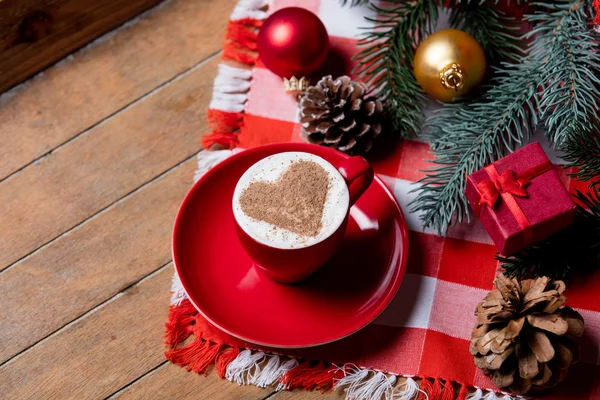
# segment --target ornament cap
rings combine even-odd
[[[456,92],[464,87],[464,84],[466,76],[466,71],[462,68],[460,64],[456,63],[452,63],[443,68],[440,72],[440,82],[444,88],[456,91]]]
[[[304,93],[309,86],[309,81],[307,77],[303,76],[299,78],[293,76],[290,78],[283,78],[283,84],[286,92],[294,94],[299,94]]]

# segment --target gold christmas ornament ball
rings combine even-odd
[[[417,81],[426,93],[437,99],[446,102],[451,102],[456,98],[464,96],[481,83],[485,75],[486,69],[486,61],[485,54],[480,44],[470,35],[462,31],[454,29],[445,29],[432,34],[425,39],[417,48],[414,58],[414,73]]]

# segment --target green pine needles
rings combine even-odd
[[[591,29],[589,18],[593,13],[591,1],[560,1],[549,3],[540,3],[536,5],[549,10],[529,16],[528,20],[534,24],[534,29],[526,35],[528,39],[535,38],[533,51],[538,59],[544,59],[543,70],[546,80],[540,102],[540,117],[544,122],[545,131],[552,142],[559,148],[578,133],[590,134],[593,127],[599,128],[598,122],[595,118],[600,98],[600,55],[597,41],[600,37]]]
[[[587,128],[579,132],[572,133],[568,140],[565,141],[561,147],[564,152],[563,158],[576,168],[576,172],[571,175],[582,181],[588,181],[591,188],[600,188],[600,136]]]
[[[487,62],[491,65],[496,66],[501,62],[516,61],[516,57],[522,53],[522,41],[519,32],[519,22],[513,18],[508,16],[503,12],[490,5],[482,6],[483,1],[465,0],[454,0],[450,11],[449,23],[451,27],[467,32],[477,40],[485,51]],[[486,3],[494,3],[491,0]]]
[[[398,3],[389,8],[382,8],[372,4],[370,7],[378,14],[376,19],[368,19],[375,26],[359,42],[359,46],[365,48],[356,57],[360,62],[355,72],[364,77],[384,103],[386,114],[394,130],[402,137],[419,134],[424,117],[422,108],[426,100],[424,93],[416,81],[413,72],[413,63],[414,49],[422,39],[432,32],[438,19],[438,8],[435,0],[418,0]]]
[[[341,5],[344,6],[348,4],[350,4],[351,7],[357,6],[363,4],[367,4],[371,1],[369,0],[340,0]]]
[[[597,137],[592,130],[599,125],[596,118],[597,100],[600,90],[600,58],[594,44],[598,37],[590,28],[591,1],[558,0],[551,3],[534,3],[535,11],[526,17],[535,27],[522,38],[529,43],[523,55],[514,53],[514,63],[503,61],[496,69],[492,85],[480,98],[462,103],[445,105],[426,122],[425,129],[432,139],[431,148],[436,157],[434,161],[438,166],[428,171],[426,177],[421,180],[422,186],[416,189],[418,195],[412,205],[414,211],[421,212],[424,225],[436,227],[442,233],[448,226],[469,218],[468,205],[464,192],[467,175],[511,152],[539,127],[543,127],[552,143],[559,148],[566,149],[572,163],[583,171],[582,177],[592,177],[600,172],[597,159],[593,160],[592,153],[600,149]],[[596,145],[586,150],[572,150],[587,144]]]

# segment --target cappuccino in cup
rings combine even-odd
[[[252,166],[242,175],[235,189],[233,199],[233,208],[234,216],[241,229],[253,239],[261,244],[280,249],[297,249],[312,246],[326,239],[334,233],[346,219],[350,201],[347,183],[338,170],[331,164],[320,157],[309,153],[299,152],[288,152],[277,154],[264,158]]]

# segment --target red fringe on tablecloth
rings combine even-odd
[[[165,343],[168,349],[165,353],[166,358],[173,363],[200,374],[206,374],[210,366],[214,365],[219,377],[224,378],[229,364],[238,357],[241,351],[239,347],[224,343],[218,343],[204,339],[202,330],[207,324],[188,299],[182,301],[180,305],[174,305],[170,307],[168,321],[166,325]],[[332,390],[337,382],[345,376],[349,370],[345,367],[322,361],[303,360],[296,366],[285,373],[279,380],[280,387],[289,390],[300,388],[308,390],[317,390],[323,392]],[[432,378],[422,378],[418,388],[420,392],[417,400],[465,400],[467,395],[467,389],[465,385],[447,380]],[[458,393],[454,388],[459,388]]]
[[[258,29],[261,25],[262,21],[249,18],[230,21],[227,28],[222,57],[223,61],[232,61],[243,64],[247,66],[253,66],[257,59],[256,48]],[[244,116],[244,112],[231,112],[214,109],[208,109],[208,122],[211,132],[203,137],[201,144],[205,149],[209,149],[214,145],[218,145],[224,148],[232,149],[236,146],[238,139],[238,135]]]

